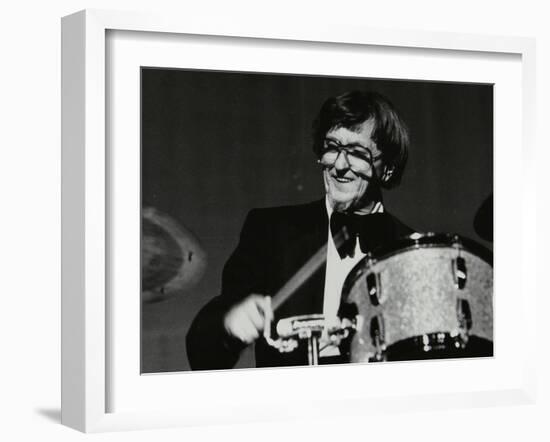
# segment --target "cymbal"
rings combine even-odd
[[[207,267],[207,255],[199,241],[193,233],[184,227],[173,218],[152,207],[142,209],[141,267],[142,301],[147,302],[158,302],[180,294],[194,287],[201,279]]]
[[[490,194],[483,202],[477,211],[475,215],[474,222],[474,229],[479,236],[483,239],[489,241],[493,241],[493,194]]]

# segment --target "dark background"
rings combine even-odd
[[[142,76],[142,207],[154,207],[172,217],[197,236],[208,254],[208,268],[201,282],[193,288],[161,302],[143,304],[141,344],[142,373],[189,370],[185,347],[185,334],[198,309],[219,292],[222,267],[236,244],[246,213],[253,207],[273,206],[307,202],[324,196],[321,174],[311,148],[311,124],[324,100],[352,89],[368,89],[382,93],[392,101],[410,128],[412,141],[407,168],[400,187],[384,193],[385,207],[416,231],[455,232],[491,247],[474,233],[473,220],[476,211],[493,188],[493,85],[433,82],[240,73],[143,68]],[[250,350],[241,359],[240,366],[251,366],[253,362]]]

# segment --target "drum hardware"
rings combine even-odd
[[[454,284],[457,289],[463,290],[466,284],[467,280],[467,274],[466,263],[464,259],[461,255],[461,245],[460,240],[456,234],[453,238],[453,247],[456,251],[457,255],[455,259],[454,258],[452,262],[453,276]]]
[[[380,302],[381,293],[380,288],[380,275],[374,272],[367,275],[366,280],[367,288],[367,292],[372,305],[377,306]],[[372,266],[376,264],[376,260],[373,256],[371,252],[367,252],[365,259],[368,264],[368,266]]]
[[[417,347],[421,347],[423,352],[441,351],[447,348],[464,349],[467,343],[467,333],[464,337],[461,333],[455,331],[450,333],[444,332],[438,332],[426,334],[412,338],[415,342]],[[373,355],[369,357],[368,362],[380,362],[388,360],[387,347],[384,340],[383,325],[383,316],[376,316],[371,319],[370,332],[372,343],[375,349]],[[399,343],[394,344],[399,346]]]
[[[263,334],[267,344],[275,348],[282,353],[291,352],[297,348],[300,340],[306,340],[308,345],[308,365],[318,365],[319,347],[319,340],[324,335],[328,336],[330,342],[336,345],[345,337],[349,336],[349,331],[354,325],[354,321],[335,321],[327,322],[322,314],[313,314],[292,317],[281,319],[277,324],[276,329],[279,336],[275,339],[271,338],[272,319],[265,316],[264,330]],[[322,246],[271,298],[271,304],[273,313],[290,298],[326,261],[328,243]],[[345,226],[333,239],[336,249],[350,239],[350,234]]]
[[[373,255],[371,251],[368,251],[363,259],[367,262],[369,266],[371,266],[375,265],[377,260],[376,259]]]
[[[331,320],[327,319],[321,314],[310,314],[284,318],[278,321],[276,327],[277,339],[271,338],[271,331],[272,325],[271,321],[267,318],[264,324],[264,338],[269,345],[277,349],[282,353],[291,352],[297,348],[300,340],[307,342],[308,352],[308,365],[318,365],[318,359],[321,348],[320,343],[323,339],[328,341],[327,345],[339,346],[342,340],[347,338],[350,334],[350,330],[354,330],[356,325],[354,321],[348,319],[342,320],[335,318]]]
[[[453,278],[455,286],[458,289],[463,290],[466,284],[467,280],[467,273],[466,264],[464,258],[459,256],[453,260]]]
[[[460,298],[457,298],[457,315],[459,334],[464,345],[466,345],[468,341],[469,334],[473,324],[472,315],[470,307],[468,300]]]
[[[369,296],[370,301],[372,305],[377,306],[381,303],[381,291],[380,276],[378,272],[374,272],[367,275],[366,280],[367,292]]]
[[[420,349],[425,354],[439,352],[447,350],[464,350],[468,343],[468,334],[457,330],[450,332],[438,332],[428,333],[416,336],[399,341],[393,344],[388,348],[383,339],[381,331],[378,329],[380,322],[379,317],[374,317],[371,321],[371,332],[372,342],[375,349],[372,356],[368,357],[368,362],[381,362],[394,359],[393,354],[398,353],[400,348],[406,346]]]
[[[385,343],[384,326],[384,322],[383,317],[380,315],[371,318],[370,329],[370,334],[375,351],[372,360],[369,362],[377,362],[385,360],[385,355],[386,347]]]
[[[420,348],[421,347],[423,352],[426,353],[445,350],[446,349],[465,349],[466,344],[461,335],[456,331],[452,332],[442,332],[426,333],[422,335],[411,338],[416,341],[416,346]],[[399,342],[394,345],[398,346]],[[403,341],[407,341],[410,339],[406,339]]]

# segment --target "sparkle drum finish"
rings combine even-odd
[[[361,260],[348,275],[344,284],[339,316],[355,322],[355,330],[341,346],[341,351],[348,356],[350,362],[365,362],[444,358],[493,356],[493,278],[492,253],[473,241],[451,234],[430,234],[415,234],[397,241],[392,246],[376,250]]]

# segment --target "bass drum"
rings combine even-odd
[[[341,319],[349,319],[354,325],[354,331],[341,345],[341,351],[352,362],[400,361],[405,360],[493,356],[493,280],[492,253],[479,244],[457,235],[428,233],[424,234],[415,234],[397,241],[390,247],[378,249],[361,260],[348,275],[344,284],[339,315]]]

